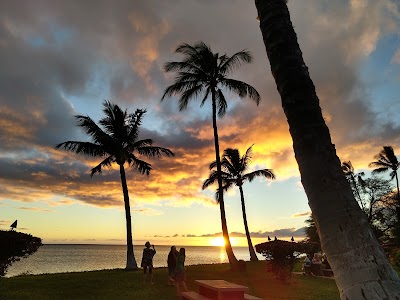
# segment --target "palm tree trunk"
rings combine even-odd
[[[364,205],[364,204],[361,198],[358,188],[357,183],[353,174],[351,174],[352,181],[358,197],[359,199],[359,201],[362,207],[363,212],[365,208]]]
[[[342,299],[400,299],[400,282],[399,278],[389,263],[382,249],[369,226],[366,215],[362,212],[342,171],[340,161],[336,154],[335,148],[331,141],[329,130],[324,121],[315,88],[303,59],[285,0],[255,0],[266,50],[271,66],[271,70],[276,82],[282,101],[282,105],[289,124],[296,159],[298,163],[302,182],[317,226],[322,248],[328,258],[335,276],[336,282]]]
[[[126,270],[137,270],[138,268],[136,260],[134,255],[132,237],[132,231],[131,218],[129,198],[128,189],[126,181],[125,171],[123,165],[120,165],[120,175],[124,198],[125,211],[126,219],[126,223],[127,245],[127,255]]]
[[[222,230],[225,246],[226,251],[230,265],[232,270],[238,270],[238,261],[235,256],[230,242],[226,219],[225,209],[224,204],[222,183],[221,170],[221,166],[219,146],[217,126],[216,115],[216,108],[215,91],[216,90],[212,89],[212,108],[213,128],[215,148],[217,169],[217,174],[219,197],[220,212],[221,218]]]
[[[399,182],[397,172],[395,174],[397,189],[397,196],[398,204],[400,204],[400,197]]]
[[[251,239],[248,227],[246,212],[245,208],[244,195],[242,186],[239,186],[239,189],[241,198],[241,202],[243,218],[246,235],[247,239],[250,256],[250,260],[253,261],[258,261]]]

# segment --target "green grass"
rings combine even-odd
[[[154,272],[154,285],[144,284],[142,271],[127,272],[121,269],[74,273],[35,275],[26,275],[0,279],[0,299],[134,299],[159,300],[178,299],[175,295],[175,287],[167,285],[167,268],[156,268]],[[190,290],[197,290],[197,286],[193,283],[195,279],[222,279],[249,287],[249,293],[267,300],[274,299],[288,299],[309,300],[322,299],[327,300],[339,299],[339,294],[334,280],[300,275],[294,275],[290,283],[284,284],[275,279],[265,271],[265,261],[258,262],[247,262],[247,271],[243,273],[237,273],[229,271],[229,264],[187,266],[187,285]]]

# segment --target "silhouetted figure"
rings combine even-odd
[[[303,265],[303,274],[306,275],[311,275],[311,270],[312,262],[310,258],[310,256],[308,253],[304,260]]]
[[[151,247],[149,240],[145,244],[145,248],[143,249],[143,253],[141,265],[144,271],[144,282],[146,282],[149,273],[150,279],[150,283],[153,284],[153,258],[156,253],[156,251],[153,244],[152,247],[153,249],[149,248]],[[147,272],[147,268],[148,270],[148,275]]]
[[[168,271],[169,276],[168,277],[168,285],[173,285],[174,282],[173,277],[172,279],[176,267],[177,257],[179,253],[176,249],[176,247],[174,246],[172,246],[170,252],[169,252],[167,261]]]
[[[181,291],[187,292],[188,290],[185,282],[186,278],[184,262],[185,262],[185,248],[180,248],[179,255],[178,253],[176,265],[174,272],[173,278],[175,281],[175,283],[177,291],[177,296],[181,296]]]
[[[17,220],[15,220],[10,226],[10,230],[12,230],[12,231],[16,229],[17,225]]]
[[[315,275],[321,276],[322,274],[322,269],[321,271],[322,265],[322,261],[321,263],[320,255],[318,253],[314,253],[313,260],[312,258],[312,263],[311,272]]]

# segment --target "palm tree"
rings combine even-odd
[[[396,156],[392,147],[390,146],[383,146],[383,149],[376,155],[373,157],[377,160],[370,163],[368,167],[375,167],[371,174],[378,174],[386,172],[391,170],[390,174],[391,180],[396,179],[397,189],[397,198],[400,205],[400,197],[399,182],[397,172],[400,166],[400,164]]]
[[[346,179],[341,168],[341,164],[331,140],[329,130],[324,120],[316,91],[301,52],[285,0],[255,0],[261,30],[272,73],[282,100],[282,106],[288,122],[294,150],[302,181],[320,236],[322,249],[329,258],[342,299],[393,299],[400,298],[400,282],[399,278],[391,266],[370,227],[366,216],[358,204]]]
[[[102,128],[97,125],[89,116],[76,115],[75,117],[79,126],[90,136],[93,142],[69,141],[56,145],[56,149],[63,148],[68,151],[91,156],[105,158],[97,166],[91,169],[91,177],[96,173],[101,173],[103,167],[111,167],[112,163],[117,163],[119,167],[121,181],[124,198],[127,238],[127,258],[126,269],[131,270],[138,269],[133,249],[130,204],[124,166],[126,162],[130,167],[142,174],[149,175],[152,168],[151,164],[141,159],[141,157],[159,157],[163,154],[167,156],[174,156],[173,152],[165,148],[154,146],[151,139],[138,140],[141,123],[146,110],[142,109],[137,109],[134,114],[123,110],[118,106],[107,101],[103,102],[103,111],[106,116],[99,121]]]
[[[348,162],[342,162],[342,169],[346,177],[347,178],[354,189],[356,193],[363,210],[364,212],[365,208],[364,203],[359,192],[358,185],[363,185],[364,183],[362,176],[364,176],[364,172],[355,173],[351,161],[346,161]]]
[[[391,180],[396,179],[397,191],[397,202],[396,209],[397,223],[394,230],[395,235],[399,241],[400,237],[400,196],[399,183],[397,171],[400,165],[400,164],[396,156],[392,147],[390,146],[383,146],[383,149],[376,155],[373,157],[377,160],[370,163],[368,167],[375,167],[371,174],[378,174],[386,172],[391,170],[390,174]]]
[[[243,188],[243,183],[247,181],[251,182],[256,177],[262,176],[268,179],[276,179],[271,169],[263,169],[244,174],[248,169],[251,159],[251,146],[247,150],[245,154],[241,157],[238,150],[229,148],[225,150],[221,161],[223,188],[224,192],[228,190],[234,185],[238,186],[240,193],[243,218],[250,256],[250,260],[257,261],[258,259],[254,250],[248,228],[245,206]],[[216,160],[210,164],[210,170],[213,170],[210,174],[209,178],[204,181],[203,186],[203,190],[217,181],[217,171],[212,169],[216,168]],[[218,192],[217,195],[217,201],[219,201]]]
[[[200,107],[203,106],[206,100],[211,96],[212,108],[212,120],[217,171],[218,173],[217,178],[219,190],[219,202],[221,218],[222,231],[225,242],[225,247],[230,264],[232,269],[238,269],[238,262],[233,252],[229,237],[225,213],[222,184],[220,155],[217,124],[217,114],[221,117],[226,114],[227,103],[223,93],[223,89],[238,95],[241,98],[248,97],[259,104],[260,97],[257,91],[251,86],[241,81],[229,78],[230,74],[244,63],[249,63],[253,60],[249,51],[240,51],[230,56],[212,52],[209,46],[202,42],[198,42],[193,45],[185,44],[180,44],[174,52],[182,54],[184,57],[182,61],[167,62],[164,67],[165,72],[176,72],[177,75],[174,83],[166,88],[161,101],[166,97],[179,96],[179,111],[185,110],[192,99],[202,96]]]

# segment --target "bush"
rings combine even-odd
[[[312,253],[319,246],[315,243],[301,242],[291,242],[280,240],[275,240],[256,245],[255,247],[257,252],[262,254],[266,258],[267,262],[267,271],[271,272],[279,279],[283,281],[287,281],[291,276],[294,266],[296,257],[303,253]]]
[[[0,230],[0,277],[4,276],[8,268],[12,263],[28,256],[36,252],[42,244],[42,240],[40,238],[32,236],[32,235],[14,231],[6,231]]]

